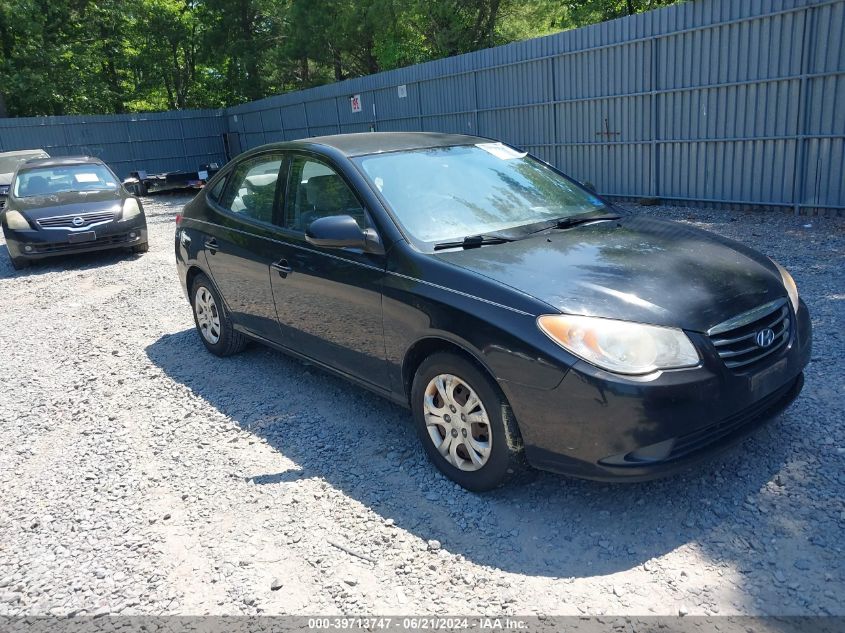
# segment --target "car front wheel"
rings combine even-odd
[[[191,299],[196,328],[204,345],[211,353],[222,357],[234,354],[242,350],[245,346],[247,341],[243,334],[235,330],[219,294],[206,275],[199,274],[192,284]]]
[[[463,487],[473,491],[486,491],[501,485],[511,475],[523,468],[520,435],[503,395],[496,384],[476,365],[459,355],[444,352],[432,355],[421,364],[414,379],[411,394],[413,414],[419,437],[431,461],[448,477]]]

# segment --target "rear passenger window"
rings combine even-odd
[[[215,201],[219,201],[226,181],[226,177],[222,177],[209,191],[207,197]]]
[[[237,166],[227,180],[228,184],[219,204],[231,212],[256,220],[272,224],[276,188],[283,156],[277,154],[260,156],[249,159]]]

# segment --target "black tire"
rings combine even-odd
[[[11,264],[15,270],[21,270],[25,269],[29,267],[31,263],[30,261],[24,258],[19,258],[11,257]]]
[[[196,327],[201,341],[211,353],[221,357],[229,356],[242,351],[248,342],[245,336],[233,328],[233,324],[220,295],[208,277],[203,274],[198,274],[192,283],[190,299]],[[213,298],[215,313],[219,321],[218,339],[214,341],[209,339],[203,332],[198,315],[198,299],[201,290],[207,291]]]
[[[148,242],[146,242],[133,246],[131,249],[133,253],[144,253],[148,252],[149,248]]]
[[[416,371],[411,392],[411,407],[418,435],[429,458],[443,474],[466,489],[477,492],[488,491],[501,485],[517,473],[522,472],[525,468],[521,436],[506,399],[496,383],[477,364],[458,354],[447,352],[438,352],[425,359]],[[444,374],[455,376],[468,386],[478,397],[487,415],[490,445],[487,460],[479,469],[470,471],[463,470],[446,459],[438,450],[426,424],[425,403],[426,391],[433,379]],[[470,461],[465,444],[456,450],[463,450],[466,461]],[[434,432],[443,436],[444,428],[435,425]],[[465,388],[461,386],[453,394]],[[483,430],[484,426],[473,426]],[[437,403],[444,404],[438,397]]]

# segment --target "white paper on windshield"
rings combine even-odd
[[[80,183],[97,183],[100,179],[96,173],[75,173],[74,176],[76,181]]]
[[[492,143],[480,143],[475,145],[502,160],[508,160],[518,158],[524,158],[527,154],[527,152],[519,152],[499,142]]]

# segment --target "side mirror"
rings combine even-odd
[[[338,215],[319,218],[308,224],[305,232],[307,243],[326,248],[353,248],[360,249],[370,252],[383,252],[380,241],[376,233],[371,229],[362,230],[354,218],[348,215]]]

